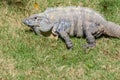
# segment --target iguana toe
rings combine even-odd
[[[95,46],[95,44],[86,44],[82,47],[85,49],[94,48]]]

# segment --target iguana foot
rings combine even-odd
[[[71,46],[67,47],[68,50],[72,50],[73,48],[73,46]]]
[[[67,42],[67,44],[66,45],[69,50],[73,49],[73,45],[72,42]]]
[[[85,49],[94,48],[95,46],[95,44],[86,44],[82,47]]]

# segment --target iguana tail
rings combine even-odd
[[[107,22],[106,26],[105,24],[104,33],[105,35],[113,37],[120,38],[120,26],[112,22],[108,21]]]

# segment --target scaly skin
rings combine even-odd
[[[61,37],[65,42],[68,49],[74,48],[73,47],[73,45],[71,41],[69,36],[84,37],[86,38],[88,44],[85,45],[86,48],[93,47],[95,46],[95,37],[98,37],[102,35],[102,34],[114,37],[120,38],[120,29],[119,25],[116,25],[116,24],[109,21],[106,21],[103,16],[96,12],[91,9],[83,7],[72,7],[68,6],[70,7],[62,7],[54,8],[50,8],[46,10],[42,13],[38,14],[35,14],[25,19],[23,22],[30,27],[39,35],[41,35],[40,32],[45,32],[52,31],[53,34]]]

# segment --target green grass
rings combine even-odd
[[[74,43],[74,49],[69,51],[70,50],[67,50],[65,45],[60,38],[58,41],[49,39],[49,38],[44,37],[40,37],[36,35],[32,32],[28,32],[29,28],[22,24],[21,20],[27,16],[28,16],[34,13],[38,13],[43,11],[48,7],[67,6],[74,5],[78,5],[92,8],[97,11],[104,15],[106,19],[114,22],[118,24],[120,24],[120,1],[118,0],[43,0],[45,1],[40,0],[36,0],[40,7],[39,10],[34,10],[34,7],[33,7],[35,0],[22,0],[17,2],[16,0],[4,0],[0,1],[0,80],[120,80],[120,40],[115,38],[109,38],[103,37],[99,39],[97,39],[96,47],[93,49],[83,50],[82,45],[86,43],[85,39],[72,38],[72,42]]]

